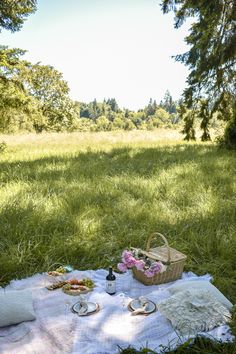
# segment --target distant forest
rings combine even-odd
[[[99,131],[122,130],[145,129],[151,130],[159,126],[170,127],[177,124],[180,120],[178,112],[179,102],[174,101],[170,93],[167,91],[162,101],[158,103],[151,98],[145,107],[136,112],[131,110],[119,107],[115,98],[104,99],[104,102],[99,102],[95,99],[89,103],[85,103],[71,100],[69,96],[69,88],[67,83],[63,78],[62,74],[51,66],[41,65],[40,63],[34,64],[22,59],[25,51],[18,49],[10,49],[1,45],[0,53],[0,131],[4,133],[15,133],[21,131],[33,131],[37,132],[48,131]]]
[[[175,28],[179,28],[187,18],[194,17],[194,21],[189,30],[189,35],[184,38],[189,47],[189,51],[175,56],[175,60],[182,63],[188,67],[190,71],[186,82],[187,86],[183,92],[181,101],[175,102],[167,91],[164,100],[158,103],[151,99],[146,107],[137,112],[119,108],[115,98],[106,99],[102,102],[93,101],[89,103],[72,101],[69,96],[69,88],[61,73],[49,65],[33,64],[21,58],[26,52],[18,48],[10,49],[6,46],[0,46],[0,132],[13,133],[20,131],[94,131],[124,129],[153,129],[160,126],[175,127],[180,124],[186,140],[196,140],[195,129],[197,123],[203,132],[201,137],[203,141],[211,140],[209,126],[224,125],[224,132],[219,140],[220,146],[236,149],[236,115],[235,82],[236,49],[235,40],[235,0],[221,1],[202,2],[183,0],[178,1],[168,0],[161,0],[162,13],[175,12]],[[28,15],[36,11],[37,0],[22,0],[16,1],[0,0],[0,31],[4,29],[14,32],[20,29]]]

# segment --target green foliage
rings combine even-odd
[[[200,105],[200,110],[198,116],[202,119],[201,124],[200,126],[203,131],[203,133],[201,139],[203,141],[207,141],[211,140],[210,136],[209,129],[210,120],[212,116],[212,114],[209,108],[209,101],[207,100],[201,100]]]
[[[137,112],[125,109],[121,110],[114,98],[108,99],[98,103],[95,98],[91,103],[85,103],[73,101],[69,98],[69,88],[61,73],[49,65],[33,64],[22,59],[25,51],[16,48],[10,49],[1,45],[0,50],[0,132],[13,133],[20,131],[34,131],[38,132],[47,131],[99,131],[122,130],[151,130],[161,127],[169,128],[178,127],[182,119],[185,124],[183,131],[186,135],[187,140],[195,139],[195,131],[193,125],[198,116],[203,118],[201,126],[204,131],[202,140],[210,139],[209,126],[212,115],[210,111],[209,102],[203,105],[204,100],[200,101],[199,106],[194,110],[187,109],[183,104],[178,107],[168,91],[165,95],[164,100],[158,105],[155,100],[150,99],[148,105]],[[232,96],[227,95],[218,103],[216,115],[220,117],[223,112],[227,112],[228,117],[232,116],[233,108],[226,105],[229,99],[233,102]]]
[[[105,116],[100,116],[96,121],[96,131],[107,131],[111,129],[111,124],[107,117]]]
[[[115,99],[110,99],[102,101],[104,103],[100,103],[95,100],[87,104],[85,103],[80,103],[80,118],[87,118],[95,122],[96,128],[92,127],[91,130],[101,131],[112,130],[132,130],[137,129],[146,130],[151,130],[156,128],[160,126],[166,127],[170,127],[174,124],[178,123],[179,119],[169,114],[164,108],[157,104],[155,100],[150,99],[149,104],[143,109],[137,112],[126,110],[128,109],[121,110],[118,106]],[[111,123],[109,124],[104,119],[104,117]],[[102,122],[104,121],[104,125]]]
[[[117,115],[114,119],[112,123],[112,130],[123,130],[125,127],[125,121],[121,115]]]
[[[93,100],[95,101],[88,103],[90,104],[81,103],[80,106],[80,117],[83,118],[89,118],[93,120],[94,121],[101,115],[106,115],[107,113],[107,106],[104,102],[103,104],[97,103],[96,99]]]
[[[225,129],[225,131],[223,137],[221,137],[219,141],[221,146],[231,149],[236,149],[236,112],[235,110],[234,116],[228,123]]]
[[[71,125],[70,131],[87,132],[92,131],[96,131],[96,125],[92,120],[85,118],[80,118],[74,121],[72,127]]]
[[[75,125],[75,121],[80,117],[80,110],[78,104],[69,98],[69,89],[67,84],[63,79],[62,74],[52,67],[38,64],[33,65],[30,63],[21,59],[21,56],[26,52],[19,49],[9,49],[1,45],[0,50],[0,111],[1,115],[0,122],[0,131],[7,132],[16,132],[19,130],[24,130],[41,132],[43,130],[61,131],[66,130],[71,130]]]
[[[207,126],[209,121],[209,117],[221,106],[227,104],[228,107],[227,112],[222,112],[225,120],[233,118],[227,114],[232,108],[232,102],[231,97],[235,97],[235,85],[236,43],[235,6],[235,0],[229,0],[200,1],[190,0],[162,0],[162,8],[164,13],[174,10],[175,16],[175,28],[180,27],[187,18],[191,16],[192,22],[189,35],[184,39],[190,47],[188,52],[176,56],[176,60],[182,62],[190,68],[190,73],[187,80],[188,86],[184,92],[184,102],[188,108],[192,110],[196,113],[196,107],[202,98],[206,99],[212,104],[206,109],[201,109],[203,134],[202,139],[209,140],[209,134]],[[234,139],[234,133],[225,133],[224,139]],[[190,122],[194,123],[193,119],[186,120],[186,131],[190,131]],[[230,140],[226,143],[230,146],[235,142]]]
[[[36,11],[36,7],[37,1],[35,0],[1,0],[0,3],[0,33],[2,28],[9,30],[13,32],[17,31],[21,28],[23,23],[26,19],[28,15]]]
[[[69,89],[67,83],[63,79],[62,74],[52,67],[43,65],[36,64],[28,67],[28,71],[22,75],[29,94],[35,98],[39,103],[39,109],[43,116],[47,117],[47,124],[46,129],[59,131],[68,129],[73,124],[73,120],[79,118],[79,111],[77,111],[77,105],[68,97]]]
[[[26,130],[30,131],[34,130],[34,122],[42,120],[40,114],[38,111],[38,103],[28,93],[25,87],[21,76],[28,64],[27,62],[21,60],[20,57],[26,52],[19,49],[9,49],[4,46],[0,46],[0,131],[5,132],[15,132],[19,130]]]
[[[21,109],[25,107],[29,98],[25,90],[22,82],[18,74],[24,69],[25,63],[20,60],[20,57],[26,52],[17,48],[15,49],[9,49],[5,46],[0,46],[0,108],[2,109],[10,107],[11,108],[19,108]]]
[[[182,103],[179,107],[179,113],[183,119],[184,123],[184,127],[182,131],[183,134],[185,134],[185,136],[184,140],[188,141],[192,140],[196,140],[195,131],[194,125],[195,117],[194,111],[187,109]]]
[[[61,73],[49,65],[33,64],[22,59],[25,51],[17,48],[11,49],[0,45],[0,132],[15,133],[18,131],[34,131],[38,132],[47,131],[97,131],[145,129],[151,130],[159,126],[170,126],[174,123],[172,117],[166,110],[151,99],[146,107],[138,112],[130,111],[126,109],[121,110],[116,102],[115,98],[110,98],[102,102],[97,102],[95,98],[91,103],[74,102],[69,97],[69,88]],[[165,104],[173,105],[174,103],[169,93],[165,97]]]
[[[133,123],[131,119],[125,119],[124,122],[125,126],[124,124],[124,129],[127,130],[135,130],[136,128],[135,124]]]
[[[31,135],[23,140],[21,136],[3,137],[9,148],[4,154],[0,154],[0,262],[1,266],[0,283],[4,284],[14,278],[22,278],[38,272],[46,271],[55,263],[70,264],[79,269],[94,269],[116,264],[123,249],[131,245],[135,247],[144,247],[146,238],[153,231],[157,229],[167,235],[170,245],[189,255],[185,269],[200,274],[211,273],[215,284],[234,304],[236,300],[235,265],[236,235],[236,210],[234,200],[236,177],[235,152],[220,149],[212,144],[175,142],[165,143],[158,141],[158,132],[131,132],[87,133]],[[199,341],[193,346],[180,349],[175,353],[203,354],[222,353],[233,354],[233,344],[217,345]]]
[[[235,343],[220,343],[214,342],[209,339],[204,338],[200,337],[195,340],[190,340],[180,346],[176,350],[172,350],[167,347],[163,347],[161,353],[171,354],[236,354],[236,347]],[[152,350],[148,348],[140,348],[140,350],[137,350],[131,347],[122,350],[120,347],[120,354],[156,354],[160,353]]]
[[[164,100],[160,102],[160,107],[165,109],[169,114],[173,114],[176,113],[177,109],[177,104],[173,99],[169,91],[167,90],[164,97]]]
[[[145,107],[144,112],[145,110],[145,114],[148,118],[148,116],[154,115],[157,107],[157,105],[155,99],[153,103],[152,98],[150,98],[149,103],[147,107]]]
[[[170,115],[166,110],[162,108],[158,108],[155,113],[155,115],[154,115],[156,119],[160,122],[160,125],[164,125],[168,123],[169,121],[170,123]]]
[[[118,105],[115,99],[116,98],[110,98],[112,99],[108,99],[106,102],[106,104],[110,106],[110,108],[113,112],[118,113],[120,110]]]

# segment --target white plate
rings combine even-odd
[[[96,303],[91,302],[87,302],[88,308],[87,312],[84,314],[79,314],[79,313],[81,306],[80,302],[75,303],[72,307],[72,310],[78,314],[80,316],[85,316],[97,311],[98,307],[98,304]]]
[[[142,307],[142,305],[139,299],[135,299],[130,302],[130,306],[131,310],[135,311],[136,310]],[[156,305],[152,301],[148,300],[148,305],[145,312],[143,313],[149,314],[155,311],[156,309]]]

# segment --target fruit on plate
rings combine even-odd
[[[66,273],[66,269],[62,266],[60,266],[60,267],[56,269],[56,272],[62,273],[62,274]]]
[[[66,269],[62,266],[58,267],[55,271],[50,271],[49,270],[48,275],[53,276],[61,276],[65,274],[66,273]]]
[[[73,285],[78,285],[85,286],[90,289],[92,289],[94,286],[94,282],[89,278],[85,278],[81,280],[76,279],[72,279],[68,281],[68,284]]]
[[[89,278],[86,278],[82,279],[74,279],[62,281],[60,281],[54,284],[47,286],[47,289],[50,290],[55,290],[59,288],[63,288],[61,289],[66,292],[68,291],[72,293],[78,292],[87,292],[91,291],[94,287],[95,286],[93,281]]]
[[[63,288],[65,290],[71,290],[82,291],[86,291],[90,290],[89,288],[83,285],[80,285],[76,284],[72,285],[68,283],[64,285]]]
[[[95,285],[93,281],[89,278],[84,278],[83,281],[84,285],[88,287],[89,288],[94,288]]]
[[[77,295],[89,292],[90,290],[91,292],[94,287],[94,283],[91,279],[87,278],[81,280],[77,279],[72,279],[67,281],[66,284],[63,285],[62,290],[66,293],[70,295]]]
[[[50,285],[46,287],[48,290],[55,290],[59,288],[60,288],[68,282],[64,281],[60,281],[60,282]]]
[[[84,285],[84,284],[83,280],[73,279],[72,279],[67,282],[71,285]]]

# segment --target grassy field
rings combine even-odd
[[[191,270],[199,274],[209,273],[213,275],[215,284],[232,302],[236,304],[236,153],[220,149],[212,143],[184,143],[177,131],[160,130],[152,132],[142,132],[86,133],[0,136],[0,142],[4,140],[8,147],[6,152],[0,154],[0,284],[6,284],[10,279],[25,277],[34,273],[49,270],[59,263],[72,265],[81,269],[106,267],[110,264],[116,265],[122,250],[130,245],[144,248],[147,236],[154,231],[158,231],[166,235],[172,246],[182,251],[188,255],[186,270]],[[233,353],[233,346],[222,346],[216,351],[201,351],[198,343],[195,353]]]

